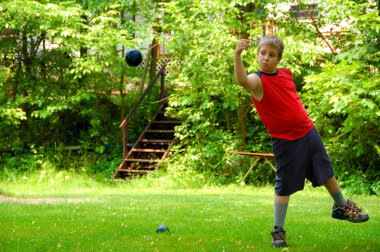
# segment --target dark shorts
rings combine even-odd
[[[272,146],[275,157],[277,169],[276,175],[275,194],[279,196],[288,196],[304,188],[305,180],[306,179],[310,181],[314,187],[321,186],[331,178],[334,174],[330,159],[326,152],[324,145],[320,136],[316,129],[314,127],[307,135],[297,140],[291,141],[276,138],[272,138]]]

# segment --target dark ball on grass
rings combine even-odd
[[[169,232],[169,228],[166,226],[162,225],[160,226],[156,229],[156,233],[162,233]]]
[[[135,67],[139,65],[142,61],[142,55],[140,51],[136,49],[131,49],[126,52],[125,57],[126,63],[130,66]]]

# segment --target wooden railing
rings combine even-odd
[[[150,91],[160,76],[161,83],[160,90],[160,100],[163,100],[165,97],[165,71],[166,65],[166,61],[157,72],[155,76],[150,83],[146,89],[141,95],[133,107],[122,122],[121,123],[119,127],[119,128],[123,130],[123,159],[125,159],[128,153],[128,124],[130,119],[146,96]]]

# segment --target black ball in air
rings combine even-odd
[[[142,61],[142,55],[140,51],[136,49],[131,49],[126,52],[125,57],[126,63],[130,66],[135,67],[139,65]]]

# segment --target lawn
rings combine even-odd
[[[11,197],[0,202],[0,251],[272,251],[281,249],[271,248],[269,234],[273,224],[272,197],[273,193],[271,187],[257,188],[246,186],[211,187],[192,189],[180,189],[166,188],[164,183],[151,184],[148,188],[144,188],[144,184],[132,183],[102,184],[83,178],[79,179],[68,179],[64,176],[62,180],[55,179],[0,181],[0,193]],[[379,233],[380,223],[379,198],[374,196],[353,195],[352,199],[364,207],[371,217],[368,223],[354,224],[330,218],[332,202],[328,195],[322,188],[313,189],[308,186],[305,190],[292,196],[285,227],[289,247],[284,251],[380,251]],[[160,225],[169,226],[170,232],[158,234],[154,231]]]

